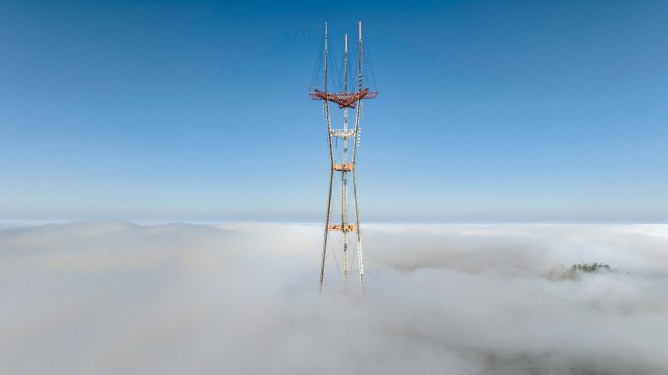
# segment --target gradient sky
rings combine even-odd
[[[321,2],[71,1],[2,1],[0,9],[0,219],[91,219],[108,218],[174,220],[323,220],[328,176],[326,133],[321,106],[306,95],[321,42],[323,23],[329,22],[333,48],[340,48],[344,32],[354,33],[357,20],[362,20],[380,95],[365,106],[358,170],[362,221],[584,221],[668,222],[668,1],[633,1]]]

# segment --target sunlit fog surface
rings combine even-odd
[[[361,300],[356,267],[346,286],[340,271],[341,260],[328,255],[324,293],[318,291],[322,234],[322,225],[248,223],[139,225],[123,222],[86,222],[44,225],[4,224],[0,227],[0,374],[363,374],[668,374],[668,225],[364,225],[365,295]],[[569,271],[573,264],[600,262],[611,268],[593,272]],[[332,237],[332,249],[337,250],[341,239]]]

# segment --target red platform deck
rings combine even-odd
[[[370,91],[367,87],[363,90],[358,92],[336,93],[325,93],[316,89],[309,94],[313,100],[327,100],[335,103],[339,105],[339,108],[349,107],[350,108],[355,108],[358,100],[363,99],[373,99],[377,96],[378,92],[376,91]]]

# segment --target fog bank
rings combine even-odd
[[[0,373],[5,374],[418,374],[668,374],[668,225],[369,225],[364,227],[366,291],[363,303],[357,296],[358,281],[353,275],[346,290],[333,258],[328,257],[325,294],[317,292],[322,233],[321,225],[234,223],[215,226],[176,224],[143,226],[124,222],[85,222],[34,226],[5,226],[0,231]],[[616,271],[578,274],[576,278],[562,277],[570,264],[606,262]]]

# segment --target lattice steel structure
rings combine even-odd
[[[363,63],[364,51],[362,39],[362,23],[358,22],[358,69],[356,90],[349,92],[348,81],[348,37],[346,33],[344,40],[343,92],[328,92],[328,85],[329,74],[328,63],[329,56],[328,45],[327,24],[325,24],[324,45],[324,86],[322,91],[314,87],[309,94],[313,100],[322,100],[327,125],[330,165],[329,191],[328,195],[320,277],[320,289],[322,290],[325,278],[325,269],[328,241],[331,232],[341,232],[343,237],[343,270],[344,278],[347,284],[350,271],[348,248],[349,235],[355,235],[356,242],[361,293],[364,294],[364,270],[362,248],[362,239],[359,212],[356,170],[358,150],[360,139],[360,122],[362,111],[362,99],[373,99],[378,95],[378,91],[370,91],[368,87],[363,87]],[[335,173],[340,173],[341,181],[341,212],[340,223],[333,223],[331,219],[332,207],[332,196]],[[343,110],[343,129],[332,129],[329,102],[337,104],[338,108]],[[348,180],[348,174],[352,174],[353,186],[353,199],[354,221],[349,221]],[[355,109],[355,123],[353,128],[349,127],[348,114],[349,109]],[[335,141],[338,148],[338,139],[342,140],[340,161],[335,159]],[[349,145],[352,140],[352,158],[349,154]]]

